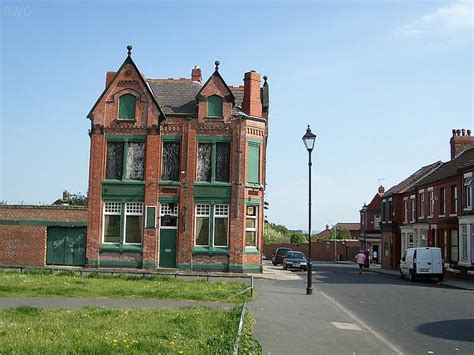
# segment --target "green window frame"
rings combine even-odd
[[[210,117],[222,117],[223,115],[223,98],[217,95],[213,95],[213,96],[208,97],[207,108],[208,112],[207,116]]]
[[[143,181],[145,172],[145,143],[146,137],[111,136],[106,138],[107,144],[105,178],[106,180],[131,181]]]
[[[230,183],[230,137],[222,137],[198,137],[196,182],[205,183]]]
[[[119,114],[118,118],[121,120],[135,120],[136,106],[137,97],[131,94],[125,94],[119,97]]]
[[[197,247],[207,247],[211,248],[215,247],[222,248],[227,248],[229,245],[229,212],[230,208],[229,204],[219,204],[197,203],[195,207],[195,232],[194,245]]]
[[[130,202],[109,201],[104,202],[103,213],[103,231],[102,244],[109,245],[141,245],[142,243],[144,224],[144,202]]]
[[[258,143],[249,141],[247,147],[247,183],[257,185],[261,184],[260,183],[260,144]]]

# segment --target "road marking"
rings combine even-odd
[[[399,349],[389,342],[380,334],[374,330],[366,324],[360,319],[351,311],[339,303],[333,298],[329,296],[322,291],[318,290],[319,293],[329,301],[345,313],[351,318],[357,322],[360,326],[368,331],[374,335],[378,339],[386,345],[398,355],[403,355],[403,352],[399,350]]]
[[[336,322],[331,322],[336,328],[344,330],[362,330],[356,323],[352,323]]]

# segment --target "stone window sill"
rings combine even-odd
[[[260,252],[258,248],[254,247],[245,247],[244,254],[260,254]]]
[[[142,246],[140,245],[120,244],[102,244],[100,247],[100,251],[110,251],[122,253],[125,252],[137,252],[141,253],[142,251]]]
[[[197,246],[193,247],[192,252],[193,255],[197,254],[218,255],[229,255],[229,248],[227,247],[212,247]]]

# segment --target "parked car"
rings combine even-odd
[[[291,251],[291,248],[285,247],[278,247],[272,255],[272,262],[275,266],[282,263],[283,261],[283,260],[288,252]]]
[[[431,247],[418,247],[416,248],[408,248],[405,252],[400,262],[400,275],[402,279],[407,276],[413,281],[418,278],[438,278],[438,280],[442,282],[444,274],[443,261],[441,254],[441,248]]]
[[[307,261],[305,256],[304,253],[297,251],[289,251],[286,255],[286,256],[283,260],[283,269],[285,270],[288,268],[296,268],[301,269],[305,271],[307,270]]]

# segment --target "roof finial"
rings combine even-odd
[[[266,83],[267,81],[268,77],[265,75],[264,74],[263,78]]]
[[[127,48],[128,52],[128,56],[131,56],[132,48],[133,48],[132,45],[128,45]]]
[[[215,70],[218,71],[219,69],[220,62],[217,60],[215,62]]]

